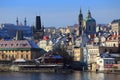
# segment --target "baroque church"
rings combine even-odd
[[[93,18],[92,17],[90,10],[88,10],[87,16],[84,20],[83,17],[83,15],[81,10],[80,8],[80,12],[78,17],[79,29],[79,36],[80,36],[84,33],[88,34],[86,35],[95,34],[96,32],[96,20]]]
[[[86,44],[89,40],[89,36],[95,34],[96,32],[96,20],[93,18],[92,17],[90,10],[88,10],[87,16],[84,20],[83,15],[81,10],[80,8],[80,12],[78,18],[78,25],[79,23],[78,32],[79,34],[78,35],[80,38],[80,47],[85,47]]]

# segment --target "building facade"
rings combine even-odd
[[[35,45],[33,42],[30,42],[26,40],[14,40],[12,41],[0,41],[0,60],[12,60],[21,59],[30,60],[35,59],[41,56],[40,50],[41,49],[36,46]]]
[[[113,66],[114,62],[115,64],[115,59],[113,58],[101,58],[100,57],[96,60],[97,64],[97,67],[95,68],[99,70],[98,71],[111,70],[112,70]]]
[[[115,20],[111,22],[111,28],[113,32],[117,32],[120,33],[120,19],[116,20]]]
[[[73,52],[73,59],[74,61],[78,61],[79,62],[83,60],[82,58],[83,58],[82,52],[83,54],[82,48],[76,47],[74,47]]]
[[[87,45],[88,57],[88,64],[91,64],[96,62],[96,58],[100,55],[99,48],[99,46]]]

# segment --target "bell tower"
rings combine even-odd
[[[80,12],[78,18],[79,30],[79,36],[82,36],[83,32],[83,15],[81,10],[80,8]]]

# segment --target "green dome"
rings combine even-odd
[[[92,18],[90,10],[88,10],[88,12],[87,16],[85,20],[87,22],[96,22],[94,18]]]
[[[88,22],[92,22],[90,21],[95,22],[95,19],[91,17],[89,19],[88,17],[83,21]]]

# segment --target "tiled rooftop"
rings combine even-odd
[[[27,40],[19,40],[7,41],[1,40],[0,43],[0,48],[31,48],[31,46]]]

